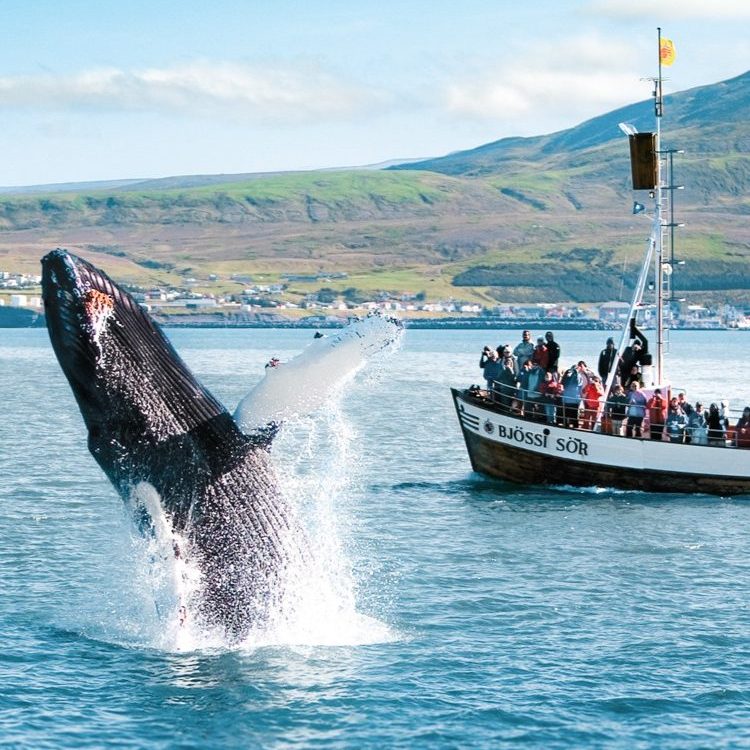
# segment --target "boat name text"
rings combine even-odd
[[[497,434],[499,438],[508,440],[516,443],[543,448],[548,448],[550,430],[545,428],[542,433],[525,430],[520,427],[508,427],[499,423],[497,427]],[[556,452],[571,454],[582,456],[588,456],[588,443],[577,437],[557,437],[554,441],[553,446]]]

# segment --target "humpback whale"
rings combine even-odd
[[[200,627],[236,642],[244,639],[253,627],[264,625],[283,597],[285,576],[290,565],[307,557],[305,534],[279,490],[268,451],[273,432],[245,435],[219,401],[195,379],[160,329],[138,303],[103,272],[79,257],[57,248],[42,259],[42,291],[51,344],[70,385],[88,431],[88,449],[122,497],[131,506],[141,528],[154,533],[161,524],[154,516],[163,511],[176,555],[189,559],[199,571],[199,580],[187,608]]]

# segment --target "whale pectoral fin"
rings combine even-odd
[[[267,367],[264,378],[242,399],[234,413],[235,422],[245,435],[250,436],[272,424],[278,425],[298,416],[310,414],[324,405],[344,382],[353,376],[372,357],[389,348],[394,349],[404,330],[400,321],[378,315],[371,315],[366,318],[356,320],[328,336],[315,338],[301,353],[286,362]]]

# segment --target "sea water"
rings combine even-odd
[[[520,341],[520,331],[408,331],[399,352],[361,373],[326,409],[287,425],[272,451],[283,490],[305,521],[318,561],[310,593],[296,620],[280,624],[265,642],[240,646],[176,641],[154,605],[154,567],[113,489],[87,451],[84,424],[43,330],[0,330],[0,748],[487,748],[508,747],[717,748],[750,745],[750,504],[747,499],[511,486],[471,473],[448,388],[481,381],[478,363],[482,346]],[[287,360],[308,344],[313,332],[262,330],[171,330],[170,337],[193,371],[231,410],[263,374],[263,364],[274,355]],[[704,404],[726,397],[734,409],[750,402],[743,332],[673,332],[670,379]],[[607,334],[560,331],[563,365],[582,359],[594,364]]]

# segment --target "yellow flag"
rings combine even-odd
[[[676,51],[672,40],[661,38],[660,41],[660,47],[659,52],[661,64],[665,66],[671,66],[675,60],[676,56]]]

